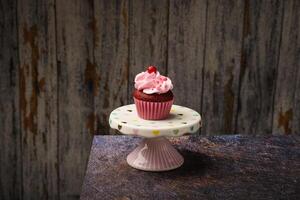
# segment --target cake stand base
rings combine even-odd
[[[169,140],[164,137],[158,137],[156,138],[145,138],[134,151],[130,153],[127,157],[127,163],[134,168],[141,170],[148,171],[166,171],[174,169],[179,167],[183,164],[184,160],[182,156],[178,152],[172,145]]]

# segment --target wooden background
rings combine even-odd
[[[113,108],[132,102],[131,96],[134,76],[150,64],[159,66],[160,72],[170,77],[173,81],[176,104],[188,106],[200,112],[204,119],[201,134],[209,135],[220,134],[300,134],[300,1],[292,0],[140,0],[107,1],[103,0],[66,0],[62,1],[52,0],[43,1],[29,0],[0,0],[0,131],[0,199],[74,199],[79,197],[80,191],[93,134],[104,134],[113,133],[108,126],[108,115]]]

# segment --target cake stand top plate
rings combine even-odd
[[[189,108],[177,105],[173,105],[168,118],[163,120],[145,120],[140,118],[137,114],[136,108],[135,104],[130,104],[118,108],[112,111],[109,118],[109,123],[111,128],[119,130],[121,133],[131,135],[136,135],[144,137],[151,138],[163,136],[180,136],[189,133],[194,133],[200,128],[201,124],[201,117],[199,113]]]

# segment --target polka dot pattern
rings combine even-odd
[[[173,105],[170,114],[168,118],[163,120],[146,120],[139,118],[137,114],[135,104],[127,105],[126,106],[120,107],[111,112],[109,120],[110,127],[119,131],[124,134],[136,135],[151,138],[151,137],[168,136],[180,136],[189,133],[195,133],[200,127],[201,117],[199,113],[189,108],[177,105]]]

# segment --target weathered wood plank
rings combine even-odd
[[[136,74],[146,70],[146,66],[153,65],[157,66],[161,74],[166,75],[167,71],[167,53],[168,23],[168,0],[155,0],[151,1],[145,0],[130,0],[130,12],[129,16],[130,28],[130,40],[130,60],[129,64],[130,68],[129,73],[128,88],[128,98],[129,102],[133,102],[132,96],[132,92],[134,88],[134,78]]]
[[[129,65],[129,18],[129,12],[128,1],[124,0],[120,1],[116,1],[94,0],[94,18],[91,25],[95,38],[94,37],[95,55],[95,64],[96,70],[90,72],[96,76],[94,83],[96,86],[94,96],[95,94],[95,113],[96,111],[95,119],[97,123],[91,124],[97,134],[114,133],[116,132],[114,130],[110,130],[108,120],[110,112],[117,107],[127,104],[128,71]]]
[[[173,81],[174,87],[173,91],[175,96],[175,104],[187,106],[198,111],[201,111],[201,102],[202,90],[204,61],[205,43],[206,19],[207,0],[196,0],[188,1],[182,0],[180,1],[170,1],[169,22],[168,55],[168,74],[172,81]]]
[[[237,132],[243,134],[271,134],[272,130],[273,100],[276,84],[276,72],[278,64],[278,60],[280,44],[280,40],[282,23],[283,1],[246,1],[244,21],[244,37],[243,50],[241,65],[241,71],[240,78],[241,82],[239,100],[239,111],[237,119]]]
[[[208,1],[207,18],[206,49],[205,51],[204,82],[202,113],[204,119],[202,131],[205,134],[224,134],[233,132],[235,125],[235,120],[237,109],[240,67],[241,53],[242,31],[243,27],[244,1],[238,1],[232,0],[225,3],[220,0],[218,1]]]
[[[274,105],[273,128],[273,134],[300,134],[300,2],[296,0],[292,1],[284,1],[284,15],[282,31],[282,37],[281,44],[280,53],[277,76],[276,88],[276,92]]]
[[[98,91],[98,86],[97,77],[94,60],[94,34],[91,28],[93,21],[93,1],[67,0],[64,1],[56,1],[57,45],[58,73],[58,82],[59,86],[58,91],[58,96],[59,144],[59,169],[60,181],[59,186],[61,199],[77,199],[80,193],[87,160],[89,154],[92,137],[94,130],[92,126],[95,122],[94,113],[94,96]]]
[[[27,0],[18,2],[19,41],[20,69],[20,103],[21,117],[22,137],[23,191],[23,199],[58,199],[58,178],[57,137],[57,78],[55,38],[55,18],[54,1],[50,0],[46,2]]]
[[[18,45],[17,22],[17,1],[1,1],[0,2],[1,7],[0,12],[0,131],[1,129],[0,138],[0,199],[6,200],[13,199],[20,199],[21,197],[22,186],[21,171],[21,136],[20,129],[19,100],[18,102],[19,94],[18,88],[19,82],[19,72]]]

